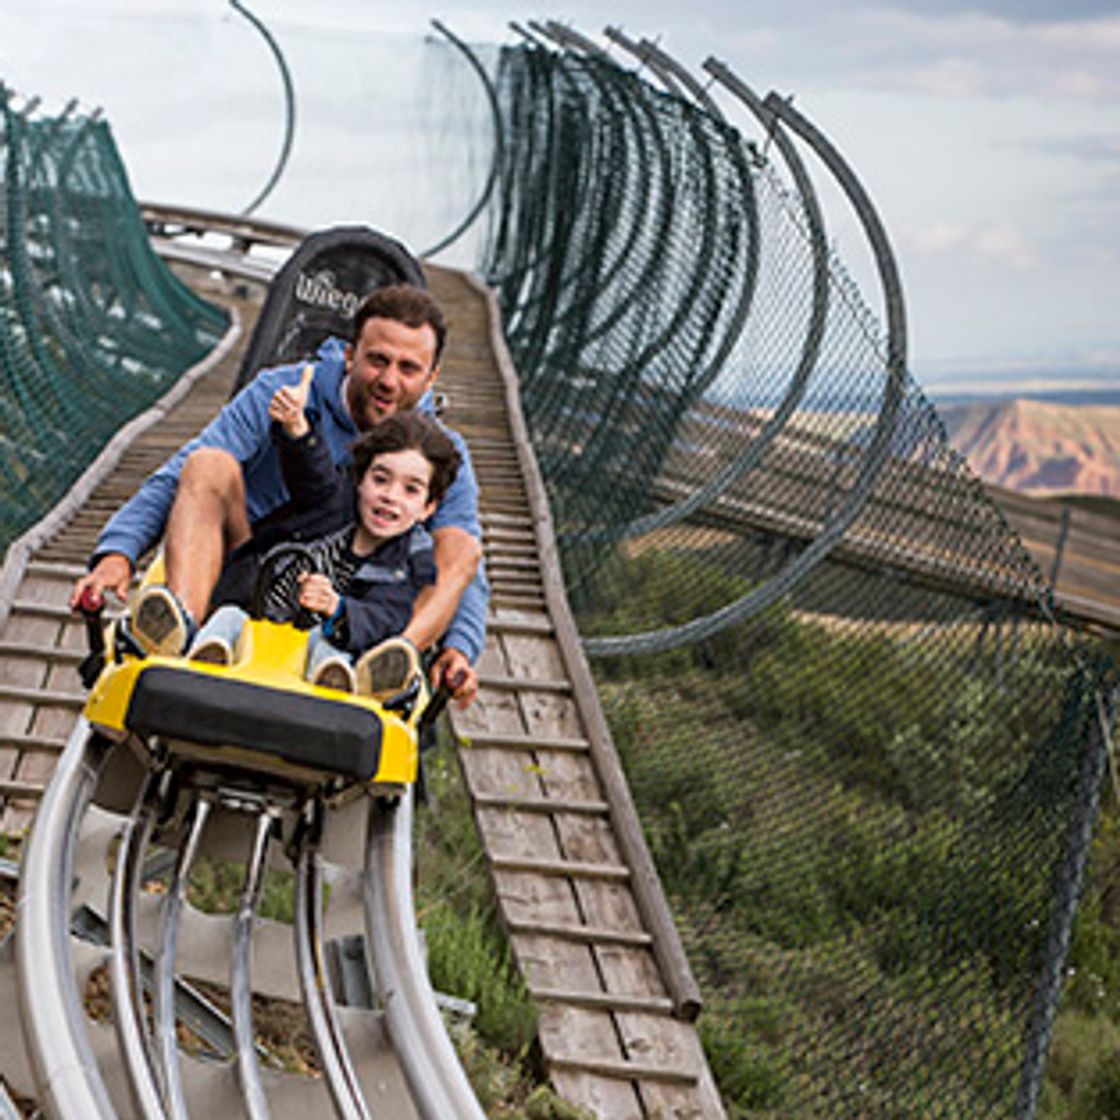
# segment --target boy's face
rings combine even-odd
[[[359,522],[366,533],[379,540],[402,534],[433,513],[437,503],[429,500],[429,489],[433,471],[432,464],[418,449],[409,449],[383,453],[375,456],[357,486],[357,513]]]

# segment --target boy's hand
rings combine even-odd
[[[293,439],[301,438],[310,431],[310,425],[306,417],[305,409],[314,373],[314,366],[309,362],[304,368],[299,383],[294,386],[282,386],[275,393],[269,406],[268,414],[271,419],[281,424],[286,434]]]
[[[297,577],[300,588],[298,600],[299,605],[315,613],[328,617],[334,614],[341,599],[333,588],[327,576],[317,573],[302,573]]]

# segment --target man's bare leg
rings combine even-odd
[[[180,475],[176,495],[165,530],[164,555],[167,585],[196,621],[203,620],[226,554],[249,539],[250,533],[241,466],[227,451],[215,448],[199,448],[188,457]]]

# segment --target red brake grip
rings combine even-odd
[[[99,612],[103,607],[104,604],[103,595],[92,587],[86,587],[81,594],[78,604],[78,609],[84,613],[91,614]]]

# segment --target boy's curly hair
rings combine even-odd
[[[454,481],[461,463],[461,456],[453,441],[434,418],[413,410],[392,415],[362,434],[352,445],[352,471],[355,482],[360,482],[375,457],[380,454],[411,449],[417,450],[432,464],[432,474],[429,486],[429,500],[439,502]]]

